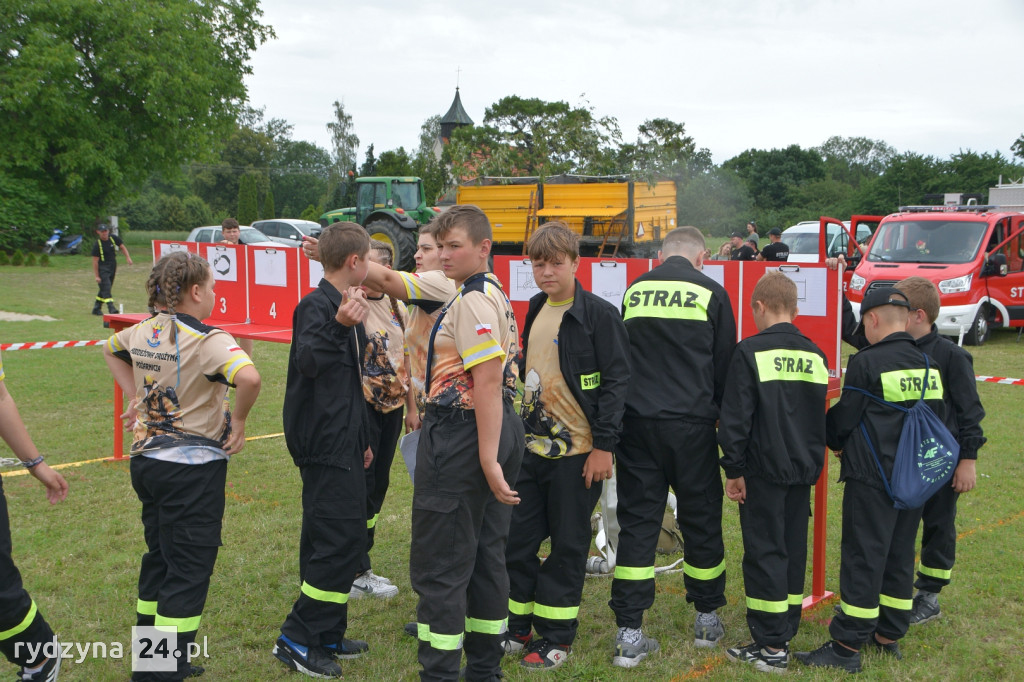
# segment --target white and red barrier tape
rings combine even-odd
[[[1008,385],[1024,385],[1024,379],[1016,378],[997,377],[976,375],[976,381],[980,382],[1001,384]]]
[[[76,340],[74,341],[58,341],[36,342],[10,343],[0,344],[0,351],[28,350],[43,349],[81,347],[101,345],[107,340]]]

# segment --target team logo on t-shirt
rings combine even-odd
[[[160,345],[160,334],[163,330],[163,326],[158,324],[154,324],[152,330],[152,334],[150,338],[146,340],[147,344],[154,349]]]

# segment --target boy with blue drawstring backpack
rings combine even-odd
[[[840,481],[844,483],[840,576],[841,607],[829,627],[833,640],[813,651],[796,653],[796,659],[807,665],[860,672],[860,650],[866,643],[897,659],[902,657],[897,644],[907,631],[912,605],[914,570],[914,544],[921,508],[898,510],[886,490],[885,478],[890,478],[906,414],[853,389],[862,389],[883,400],[909,409],[922,398],[941,420],[945,415],[943,378],[936,364],[928,360],[905,330],[911,308],[905,293],[885,286],[866,293],[861,309],[864,334],[871,345],[850,358],[841,399],[829,410],[826,420],[826,442],[841,458]]]

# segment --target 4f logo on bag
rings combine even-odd
[[[956,463],[956,456],[935,438],[927,438],[918,445],[918,455],[915,462],[922,480],[928,483],[935,483],[946,478]]]

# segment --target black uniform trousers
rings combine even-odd
[[[593,482],[587,490],[582,474],[588,452],[551,460],[527,451],[514,489],[519,493],[520,504],[514,507],[506,554],[506,564],[510,581],[509,629],[515,632],[529,631],[533,627],[539,636],[556,644],[571,645],[576,637],[579,607],[585,578],[585,569],[591,538],[591,516],[601,494],[603,483]],[[543,541],[551,537],[551,548],[547,559],[541,564],[537,554]]]
[[[147,551],[142,557],[138,583],[137,626],[177,626],[178,669],[174,672],[150,673],[135,672],[131,680],[182,680],[190,671],[187,653],[188,644],[195,640],[221,541],[221,529],[224,512],[227,460],[216,460],[205,464],[189,465],[136,455],[131,458],[130,467],[132,485],[142,505],[142,520]]]
[[[341,643],[347,628],[347,603],[358,566],[365,552],[366,537],[365,476],[362,466],[331,466],[316,464],[305,464],[299,467],[302,483],[302,523],[299,548],[300,594],[281,628],[282,634],[298,644],[310,647],[335,645]],[[362,463],[362,456],[349,461]]]
[[[375,527],[390,483],[390,472],[404,423],[404,410],[400,408],[384,413],[377,411],[370,403],[366,403],[369,431],[369,443],[374,456],[370,466],[365,470],[367,539],[365,552],[358,568],[358,574],[371,569],[369,553],[374,544]]]
[[[98,272],[100,279],[95,307],[99,308],[104,303],[113,308],[112,287],[116,274],[116,263],[109,263],[101,262],[98,266]]]
[[[763,646],[782,649],[796,634],[800,623],[806,566],[808,522],[810,515],[810,486],[776,484],[757,477],[746,476],[746,500],[739,507],[744,553],[742,564],[747,609],[746,616],[752,639]]]
[[[427,406],[416,461],[410,558],[411,585],[420,598],[417,609],[420,673],[421,680],[458,680],[462,649],[467,661],[465,680],[491,679],[499,673],[502,654],[501,636],[507,629],[509,584],[504,555],[513,507],[498,502],[490,490],[479,463],[477,430],[474,411]],[[518,475],[524,448],[523,424],[510,402],[504,400],[498,457],[506,481],[512,486]]]
[[[950,581],[955,558],[957,533],[955,523],[959,493],[954,490],[951,485],[947,485],[934,494],[925,504],[922,511],[922,534],[920,558],[915,588],[938,594]]]
[[[922,510],[896,510],[886,492],[856,480],[847,479],[844,487],[840,571],[840,612],[831,620],[830,633],[833,638],[857,650],[875,633],[894,640],[901,639],[907,632],[912,607],[915,541]]]
[[[724,594],[726,580],[722,531],[722,505],[723,491],[718,462],[718,449],[714,424],[680,419],[625,418],[617,456],[618,519],[620,530],[610,605],[619,627],[641,628],[644,612],[653,604],[655,592],[654,560],[669,487],[674,490],[677,501],[677,519],[684,542],[684,580],[687,601],[693,603],[698,611],[711,612],[727,603]]]
[[[45,657],[42,647],[53,640],[54,634],[23,586],[20,574],[12,559],[12,543],[7,502],[0,479],[0,650],[10,662],[25,667],[34,667]],[[34,648],[35,656],[30,655],[29,643]]]

